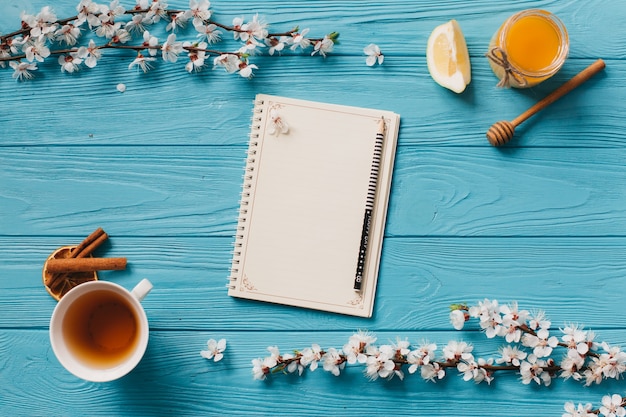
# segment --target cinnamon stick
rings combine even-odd
[[[64,273],[83,272],[105,270],[121,270],[126,269],[127,259],[123,257],[116,258],[82,258],[50,259],[47,261],[46,268],[49,273]]]
[[[82,242],[71,251],[68,258],[86,258],[101,244],[109,237],[100,226],[82,241]],[[56,286],[60,281],[67,277],[67,273],[50,273],[48,278],[44,284],[51,288]]]
[[[76,258],[85,257],[91,254],[102,242],[108,238],[108,236],[100,226],[86,238],[75,248],[71,252],[69,258]]]

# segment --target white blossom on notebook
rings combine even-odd
[[[268,129],[268,134],[278,136],[281,134],[286,134],[289,130],[289,126],[285,120],[281,117],[280,112],[280,106],[276,105],[269,108],[270,123]]]
[[[190,0],[188,9],[172,9],[162,0],[137,0],[134,6],[127,8],[118,0],[113,0],[110,4],[99,3],[93,0],[80,0],[76,7],[77,15],[59,19],[50,6],[45,6],[35,15],[23,12],[18,30],[0,36],[0,67],[5,68],[7,61],[14,70],[13,77],[17,80],[25,80],[33,78],[32,72],[40,69],[35,63],[42,62],[54,55],[65,73],[77,72],[83,65],[89,68],[95,67],[104,50],[132,51],[136,54],[128,69],[138,67],[145,73],[156,65],[156,57],[160,50],[163,62],[176,63],[181,54],[187,54],[189,61],[184,67],[187,72],[194,72],[202,69],[206,58],[211,56],[217,57],[213,66],[222,68],[229,73],[237,73],[245,78],[250,78],[258,67],[250,59],[268,49],[268,55],[280,55],[283,50],[304,50],[313,47],[312,55],[320,54],[324,56],[332,51],[339,35],[336,31],[318,38],[308,36],[309,28],[301,30],[297,27],[283,32],[270,32],[268,24],[256,13],[250,21],[242,17],[236,17],[230,26],[214,20],[209,0]],[[241,46],[230,51],[208,48],[221,41],[223,32],[231,32],[234,39],[241,42]],[[154,34],[160,31],[155,25],[163,23],[168,38],[162,43]],[[178,41],[175,33],[188,36],[193,40]]]

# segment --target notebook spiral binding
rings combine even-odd
[[[243,177],[243,182],[242,191],[240,195],[238,220],[232,254],[233,255],[227,287],[229,289],[235,289],[239,276],[240,270],[239,266],[243,247],[247,222],[248,207],[250,203],[251,192],[254,185],[255,171],[256,167],[258,142],[264,114],[263,108],[265,104],[263,100],[255,100],[254,103],[251,131],[249,139],[249,146],[247,152],[246,165]]]

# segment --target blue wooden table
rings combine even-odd
[[[268,356],[267,346],[278,346],[283,353],[315,344],[340,348],[357,329],[375,332],[380,344],[406,338],[416,345],[427,339],[442,348],[450,339],[471,342],[478,357],[497,357],[503,339],[487,339],[475,322],[456,332],[448,320],[449,304],[494,299],[533,311],[544,309],[555,330],[573,322],[596,331],[597,340],[626,347],[626,317],[623,313],[626,263],[626,63],[625,7],[622,0],[509,1],[373,1],[212,1],[213,18],[229,25],[239,15],[248,20],[257,12],[277,31],[311,27],[310,37],[340,31],[340,42],[326,58],[305,53],[254,57],[255,75],[251,80],[218,69],[189,74],[184,69],[186,58],[176,63],[157,62],[147,74],[128,67],[135,55],[129,51],[108,51],[95,68],[62,74],[55,58],[40,65],[31,81],[15,82],[10,68],[0,69],[0,408],[2,416],[300,415],[561,416],[566,401],[600,404],[603,395],[626,391],[622,380],[586,387],[580,382],[556,378],[549,387],[522,384],[516,372],[497,372],[491,385],[463,381],[454,368],[436,384],[407,373],[405,379],[368,381],[361,365],[347,366],[338,378],[320,369],[299,376],[277,374],[265,381],[253,380],[251,359]],[[257,92],[400,112],[402,119],[374,316],[364,319],[229,298],[226,289],[253,98]],[[111,383],[85,383],[64,370],[52,353],[48,336],[49,319],[56,303],[42,287],[42,262],[56,247],[79,242],[99,225],[111,236],[98,253],[103,256],[126,256],[129,264],[125,271],[100,272],[100,276],[129,288],[146,276],[155,286],[144,302],[151,326],[149,347],[141,364],[127,376]],[[550,80],[528,91],[499,89],[484,54],[493,31],[514,11],[543,7],[561,18],[569,30],[571,50],[563,69]],[[426,66],[425,43],[434,26],[456,18],[465,33],[472,62],[472,83],[459,96],[433,83]],[[607,70],[518,128],[515,139],[505,147],[493,148],[485,138],[486,129],[497,120],[510,120],[599,57],[606,61]],[[19,29],[21,10],[34,14],[52,2],[58,18],[74,16],[77,0],[20,0],[1,4],[0,31],[3,35]],[[223,339],[229,343],[223,361],[214,363],[199,356],[209,339]],[[386,56],[382,66],[366,67],[363,48],[374,41]],[[170,8],[188,8],[186,1],[170,0]]]

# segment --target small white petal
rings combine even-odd
[[[126,89],[126,85],[122,83],[118,83],[120,84],[117,84],[116,89],[120,92],[122,93],[125,92]]]

